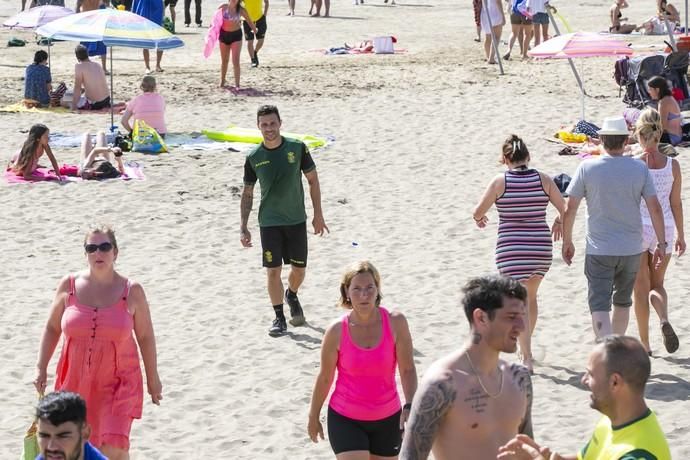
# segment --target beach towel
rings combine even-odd
[[[17,113],[46,113],[63,114],[72,113],[71,110],[64,107],[26,107],[23,102],[17,102],[0,108],[0,112]],[[96,110],[78,110],[73,112],[79,114],[101,114],[110,113],[110,107]],[[113,105],[113,110],[115,113],[119,113],[125,109],[126,105],[125,103],[117,103]]]
[[[263,140],[261,133],[258,129],[253,129],[243,128],[231,125],[224,131],[202,130],[202,133],[209,139],[221,141],[240,142],[252,144],[260,144]],[[311,149],[326,146],[329,141],[333,141],[335,138],[329,137],[324,138],[306,134],[300,134],[285,132],[281,132],[281,135],[287,138],[296,139],[302,141]]]
[[[51,168],[40,167],[33,173],[40,178],[37,180],[27,180],[22,176],[18,176],[13,172],[9,170],[5,171],[4,176],[5,182],[10,185],[17,184],[39,182],[57,182],[58,178]],[[133,160],[129,160],[124,163],[125,174],[116,179],[122,180],[144,180],[143,164]],[[63,175],[63,182],[80,182],[85,180],[78,176]],[[63,172],[71,172],[78,168],[76,165],[64,165],[59,169]]]
[[[208,30],[205,39],[205,43],[203,51],[204,58],[210,57],[215,46],[219,40],[219,34],[222,26],[223,20],[223,10],[219,8],[215,12]]]

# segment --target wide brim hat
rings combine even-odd
[[[627,124],[623,117],[606,117],[604,121],[602,128],[598,132],[599,135],[629,135]]]

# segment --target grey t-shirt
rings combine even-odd
[[[585,199],[587,203],[587,216],[586,253],[594,255],[625,256],[642,253],[642,226],[640,212],[640,199],[656,195],[652,177],[648,169],[644,163],[631,157],[603,155],[599,158],[586,160],[579,165],[566,192],[571,196]]]

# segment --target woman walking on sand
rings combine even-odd
[[[636,123],[636,133],[640,144],[644,149],[644,153],[638,157],[648,166],[653,180],[659,202],[663,210],[666,241],[665,255],[660,266],[655,267],[653,254],[658,244],[646,203],[642,199],[641,206],[641,214],[643,226],[643,248],[634,288],[634,306],[641,342],[650,355],[652,354],[649,341],[649,308],[651,303],[659,318],[664,346],[669,353],[675,352],[679,346],[679,340],[668,318],[668,296],[664,286],[664,277],[673,252],[674,230],[675,226],[675,248],[679,257],[685,252],[686,246],[684,237],[683,211],[681,198],[682,178],[679,163],[658,151],[658,145],[663,129],[661,116],[656,110],[649,108],[641,113]]]
[[[541,282],[551,266],[552,260],[552,241],[558,241],[562,233],[562,217],[565,210],[565,202],[558,188],[548,175],[529,167],[530,154],[523,140],[516,135],[512,135],[503,143],[501,161],[508,169],[505,173],[499,174],[491,181],[473,214],[474,221],[479,228],[484,228],[488,221],[486,213],[495,202],[499,217],[498,236],[496,246],[496,264],[500,274],[519,280],[526,287],[528,294],[528,308],[529,330],[519,336],[520,353],[523,364],[532,372],[533,362],[531,347],[531,336],[536,326],[538,311],[537,293]],[[546,208],[550,202],[560,213],[550,230],[546,221]]]
[[[137,345],[142,354],[148,389],[153,403],[158,405],[162,397],[162,388],[157,369],[156,343],[147,299],[141,285],[120,275],[113,268],[119,252],[114,232],[109,227],[97,226],[88,231],[84,240],[84,249],[88,268],[81,272],[65,276],[59,284],[41,340],[37,365],[38,373],[34,383],[39,394],[45,392],[47,381],[47,366],[61,336],[65,337],[56,372],[55,391],[71,391],[79,394],[88,404],[87,421],[91,427],[90,442],[111,460],[125,460],[129,458],[130,432],[133,419],[141,418],[143,401],[143,385]]]
[[[401,313],[389,311],[381,306],[380,277],[375,267],[366,260],[354,265],[344,273],[340,286],[340,305],[351,311],[328,327],[324,335],[321,352],[321,367],[313,389],[307,432],[313,443],[325,438],[320,420],[321,409],[330,389],[337,368],[336,387],[329,401],[328,416],[328,437],[337,459],[344,460],[369,460],[375,458],[396,459],[399,452],[404,425],[410,413],[411,402],[417,388],[417,378],[413,355],[412,341],[407,321]],[[406,403],[401,407],[395,378],[396,366],[399,372]]]

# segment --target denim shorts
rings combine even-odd
[[[549,17],[547,13],[535,13],[537,14],[533,15],[532,20],[533,24],[549,24]]]
[[[588,304],[591,312],[610,311],[612,303],[618,307],[630,307],[632,303],[632,294],[636,276],[639,269],[640,259],[640,254],[628,256],[612,256],[587,254],[585,258],[585,274],[588,281]]]

